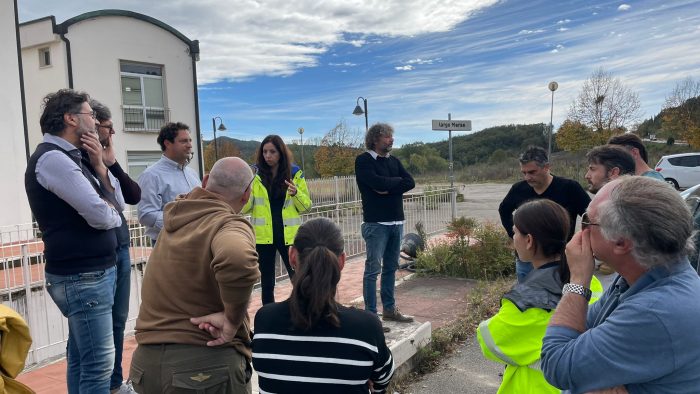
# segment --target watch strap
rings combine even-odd
[[[590,301],[592,294],[591,290],[581,285],[568,283],[563,286],[562,292],[563,294],[568,293],[572,293],[580,295],[584,297],[586,301]]]

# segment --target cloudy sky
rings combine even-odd
[[[359,95],[368,99],[369,122],[387,121],[396,127],[396,144],[446,139],[446,132],[431,131],[431,119],[471,119],[474,131],[501,124],[549,122],[551,99],[548,81],[560,83],[554,97],[554,123],[556,128],[566,117],[568,108],[584,81],[598,66],[606,68],[640,95],[643,117],[656,114],[677,82],[688,76],[700,80],[700,1],[679,0],[667,1],[379,0],[189,0],[167,1],[135,0],[67,0],[52,2],[37,0],[17,0],[21,22],[54,14],[58,23],[83,12],[112,8],[136,11],[164,21],[190,38],[200,40],[201,58],[198,67],[202,132],[207,140],[212,137],[209,118],[221,115],[229,131],[224,134],[235,138],[259,140],[273,132],[289,140],[298,139],[297,128],[305,128],[304,139],[320,137],[342,119],[351,129],[364,131],[364,118],[351,115]]]

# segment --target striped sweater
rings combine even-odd
[[[339,306],[340,328],[335,328],[323,322],[307,332],[292,327],[288,300],[280,303],[266,305],[258,311],[255,317],[255,332],[252,343],[253,357],[253,365],[259,376],[260,393],[369,393],[368,380],[373,381],[373,393],[384,393],[394,373],[394,365],[392,355],[386,344],[381,324],[375,315],[361,310]]]

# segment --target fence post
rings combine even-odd
[[[22,274],[25,292],[25,306],[27,325],[32,328],[34,325],[33,311],[31,309],[31,283],[30,260],[27,245],[25,242],[21,247]],[[32,341],[31,348],[32,359],[29,364],[36,363],[36,341]]]
[[[334,176],[335,192],[335,209],[336,223],[339,223],[340,219],[340,195],[339,184],[339,180],[338,176]]]

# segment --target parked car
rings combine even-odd
[[[694,227],[696,231],[693,235],[693,240],[695,247],[695,249],[689,253],[689,259],[692,265],[700,275],[700,195],[700,183],[680,193],[680,195],[686,202],[693,216],[694,223]]]
[[[667,155],[662,157],[655,167],[656,171],[661,173],[666,181],[677,189],[686,188],[700,184],[700,153],[683,153],[681,154]]]

